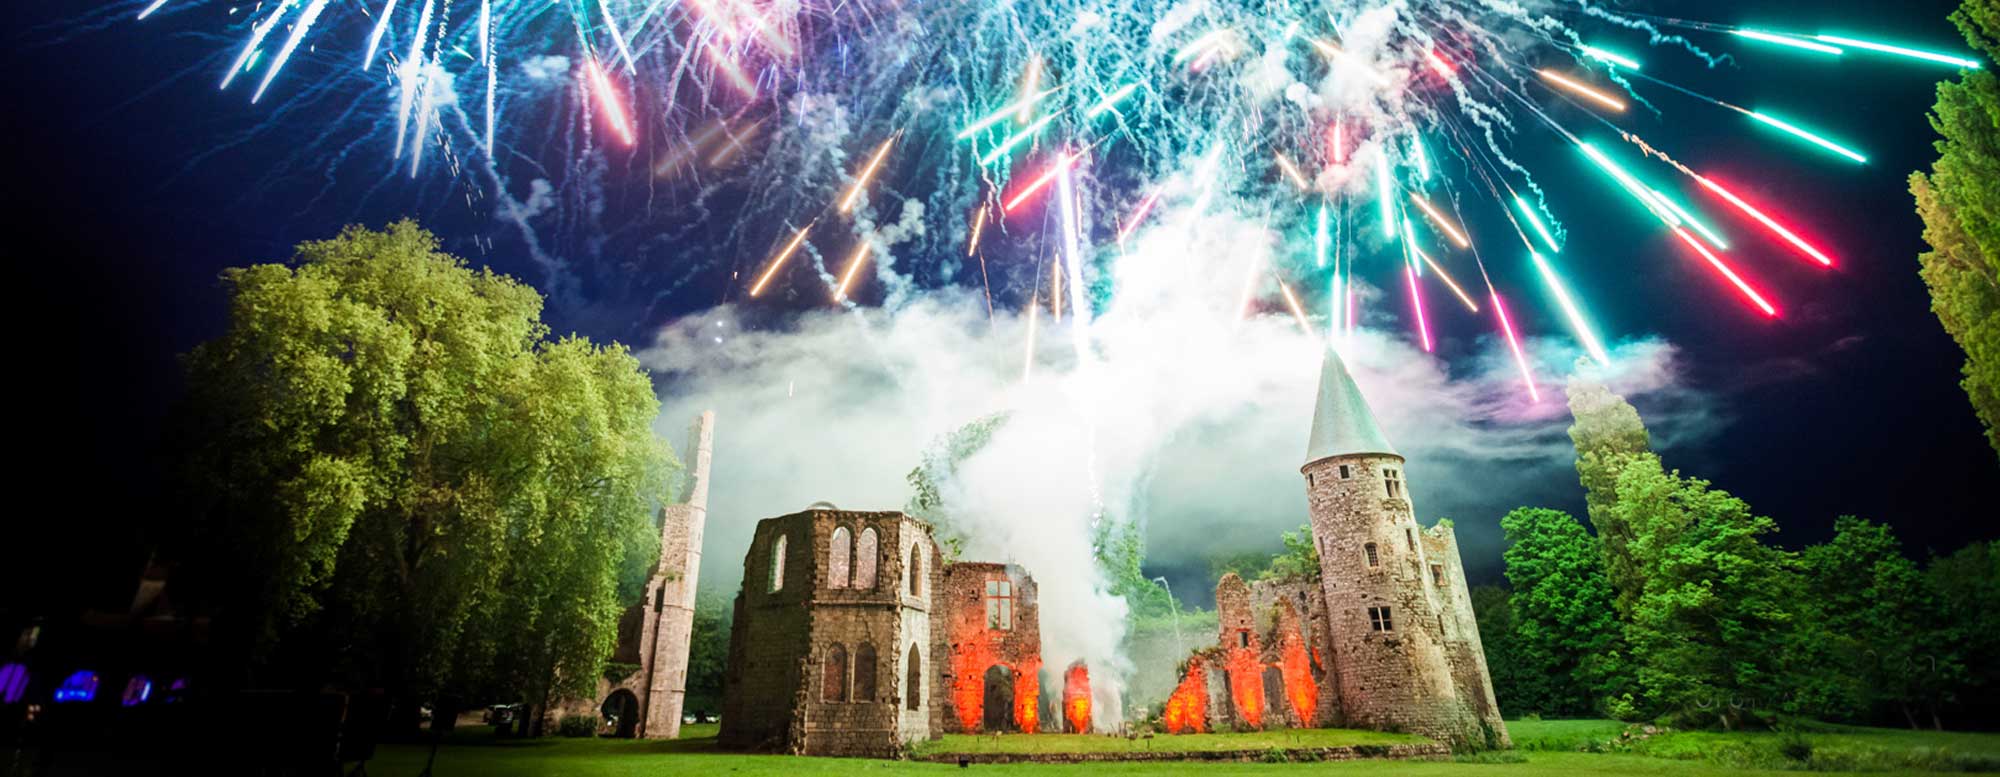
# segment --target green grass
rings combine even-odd
[[[1075,734],[946,735],[941,739],[919,743],[915,749],[919,755],[945,753],[1085,753],[1169,751],[1174,752],[1203,752],[1341,747],[1359,745],[1389,745],[1425,743],[1431,741],[1420,736],[1360,730],[1319,729],[1296,729],[1263,732],[1169,735],[1129,740],[1121,737]]]
[[[1797,724],[1788,732],[1758,731],[1721,732],[1707,731],[1666,732],[1648,736],[1636,727],[1609,720],[1510,721],[1509,731],[1517,747],[1529,751],[1546,751],[1627,753],[1665,759],[1701,761],[1727,767],[1838,771],[2000,771],[2000,734],[1871,728],[1816,723]]]
[[[1163,773],[1211,775],[1283,775],[1329,772],[1345,775],[1411,775],[1415,777],[1520,777],[1555,774],[1582,777],[1695,777],[1796,774],[1807,766],[1869,769],[1903,774],[1922,773],[1926,767],[1909,765],[1944,750],[1958,761],[1937,761],[1928,768],[1951,770],[1980,765],[1964,757],[2000,756],[2000,735],[1815,726],[1803,735],[1813,744],[1815,761],[1738,764],[1711,755],[1742,747],[1775,749],[1781,734],[1678,732],[1644,740],[1642,747],[1603,753],[1577,752],[1575,748],[1616,739],[1626,726],[1612,721],[1519,721],[1508,724],[1516,741],[1567,743],[1572,747],[1477,755],[1457,760],[1411,761],[1382,760],[1301,764],[1223,763],[1096,763],[1084,765],[1011,764],[974,766],[981,773],[1091,777]],[[719,750],[715,743],[716,725],[686,726],[682,740],[546,739],[528,742],[492,739],[489,729],[475,728],[455,736],[440,752],[434,774],[438,777],[573,777],[726,774],[736,777],[812,777],[818,775],[930,773],[940,775],[959,770],[955,765],[859,759],[803,758],[778,755],[743,755]],[[420,746],[386,745],[368,771],[381,775],[414,775],[422,766],[428,749]],[[1867,763],[1834,763],[1833,758],[1860,751],[1878,759]],[[1300,735],[1356,736],[1397,736],[1367,732],[1326,731]],[[1016,735],[999,739],[1041,739]]]

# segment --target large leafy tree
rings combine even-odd
[[[1944,138],[1936,144],[1940,156],[1929,175],[1913,173],[1909,182],[1932,250],[1919,256],[1921,275],[1930,290],[1935,314],[1966,354],[1962,383],[1996,453],[2000,453],[2000,182],[2000,101],[2000,75],[1984,69],[1963,72],[1957,81],[1940,84],[1931,124]],[[1952,18],[1971,45],[1991,59],[2000,61],[2000,0],[1966,0]]]
[[[1690,723],[1735,727],[1763,711],[1780,709],[1788,691],[1785,656],[1793,642],[1793,604],[1801,594],[1796,558],[1763,542],[1777,528],[1769,518],[1753,514],[1747,504],[1701,480],[1666,471],[1653,454],[1641,454],[1627,462],[1617,481],[1618,500],[1609,510],[1622,524],[1635,527],[1628,551],[1643,574],[1626,631],[1634,666],[1633,677],[1648,708]]]
[[[1521,659],[1517,632],[1518,626],[1511,602],[1511,592],[1503,586],[1482,585],[1470,587],[1469,594],[1497,703],[1502,711],[1509,716],[1543,713],[1547,707],[1544,703],[1548,678],[1531,670],[1530,663]]]
[[[1800,604],[1811,616],[1800,627],[1833,660],[1798,684],[1806,690],[1830,685],[1824,713],[1835,715],[1858,715],[1877,707],[1894,707],[1914,726],[1919,709],[1934,714],[1943,690],[1963,674],[1954,638],[1943,625],[1936,599],[1917,565],[1905,557],[1890,527],[1853,517],[1841,517],[1831,541],[1805,549],[1801,555],[1807,595]]]
[[[1940,603],[1946,643],[1959,655],[1966,674],[1955,693],[1948,687],[1945,701],[1956,702],[1957,707],[1988,727],[2000,721],[2000,552],[1989,542],[1973,543],[1948,556],[1933,558],[1925,574]],[[1920,655],[1915,668],[1919,671],[1930,670],[1933,660]]]
[[[1650,437],[1635,408],[1601,382],[1574,376],[1567,387],[1568,404],[1574,421],[1569,430],[1577,455],[1576,468],[1585,491],[1587,516],[1601,541],[1605,570],[1615,595],[1615,603],[1621,615],[1629,615],[1642,584],[1645,571],[1628,547],[1643,528],[1630,522],[1645,515],[1630,516],[1613,509],[1619,500],[1618,481],[1628,462],[1649,452]]]
[[[434,698],[454,682],[542,677],[519,688],[533,693],[595,675],[615,631],[621,571],[652,565],[659,552],[649,516],[676,464],[650,428],[658,407],[647,376],[621,347],[600,348],[578,338],[549,342],[536,291],[439,251],[435,238],[408,221],[379,232],[351,227],[335,239],[301,244],[292,262],[232,269],[223,276],[231,295],[229,330],[189,355],[190,466],[203,542],[243,647],[261,659],[291,657],[292,682],[313,682],[331,672],[348,682],[384,685],[404,698]]]
[[[1511,611],[1514,624],[1512,660],[1518,663],[1517,711],[1575,715],[1594,712],[1600,699],[1613,692],[1624,667],[1625,653],[1599,540],[1588,533],[1581,524],[1565,512],[1539,508],[1517,508],[1502,519],[1501,526],[1510,545],[1504,552],[1507,579],[1512,588]]]

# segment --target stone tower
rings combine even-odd
[[[640,736],[648,738],[677,738],[682,721],[698,577],[705,524],[712,450],[713,411],[704,411],[693,423],[686,451],[686,476],[681,503],[662,506],[660,563],[647,586],[648,599],[653,605],[647,616],[652,639],[642,646],[646,681]]]
[[[759,521],[745,557],[743,585],[735,600],[719,739],[722,747],[850,757],[896,757],[908,743],[933,737],[944,730],[941,678],[945,607],[935,595],[943,581],[943,560],[928,524],[899,512],[861,512],[818,506],[799,513]]]
[[[1325,355],[1307,457],[1301,472],[1306,478],[1310,521],[1322,566],[1321,582],[1332,633],[1334,672],[1347,725],[1419,733],[1450,742],[1506,742],[1505,730],[1492,699],[1483,657],[1475,668],[1449,641],[1478,645],[1454,542],[1439,543],[1417,525],[1404,473],[1404,460],[1387,441],[1340,357],[1330,349]]]

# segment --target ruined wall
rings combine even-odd
[[[1308,480],[1308,501],[1314,537],[1321,557],[1323,590],[1333,637],[1332,650],[1343,714],[1348,725],[1420,733],[1450,742],[1484,741],[1478,718],[1459,696],[1445,645],[1440,597],[1432,584],[1403,473],[1403,458],[1388,453],[1325,457],[1301,468]]]
[[[981,562],[960,562],[946,567],[936,601],[942,614],[946,660],[941,664],[945,730],[957,733],[976,733],[988,730],[988,720],[1003,719],[1014,731],[1031,732],[1041,729],[1040,698],[1041,643],[1038,618],[1038,594],[1033,578],[1018,566]],[[989,670],[1000,665],[1010,676],[1007,697],[1010,707],[1002,716],[986,709]],[[988,614],[988,585],[1007,582],[1009,595],[1004,624],[994,623],[1000,613]]]
[[[1320,578],[1316,576],[1307,578],[1259,580],[1251,584],[1251,607],[1258,616],[1260,628],[1273,630],[1280,638],[1290,630],[1280,628],[1276,618],[1281,602],[1292,603],[1298,618],[1298,631],[1303,640],[1302,647],[1309,670],[1309,675],[1316,689],[1315,708],[1308,722],[1298,724],[1309,727],[1339,727],[1343,725],[1335,665],[1332,659],[1333,638],[1325,604],[1324,590]]]
[[[823,509],[761,521],[745,561],[745,580],[733,629],[721,743],[727,747],[769,749],[813,755],[893,757],[907,741],[934,736],[941,710],[934,686],[937,633],[931,618],[941,559],[926,524],[896,512],[858,512]],[[782,584],[771,591],[779,537],[785,541]]]
[[[1267,696],[1264,682],[1263,641],[1257,632],[1255,616],[1250,605],[1250,589],[1234,572],[1223,575],[1216,589],[1216,601],[1218,616],[1218,653],[1211,661],[1219,662],[1220,676],[1227,687],[1230,704],[1227,709],[1235,728],[1261,729],[1266,727]]]
[[[1437,590],[1442,607],[1441,619],[1447,654],[1459,698],[1494,736],[1494,744],[1504,747],[1512,744],[1497,704],[1453,528],[1442,523],[1428,529],[1420,537],[1428,560],[1430,581]]]
[[[696,594],[707,511],[708,479],[712,456],[713,411],[706,411],[694,421],[685,453],[687,477],[681,495],[682,503],[662,506],[662,549],[660,563],[647,589],[654,609],[641,634],[643,683],[640,736],[651,738],[677,738],[682,721]]]

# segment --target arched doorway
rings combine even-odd
[[[627,689],[621,688],[612,692],[605,700],[601,706],[600,712],[606,722],[612,729],[611,737],[630,738],[635,735],[639,714],[639,705],[635,694]]]
[[[982,699],[983,709],[982,729],[987,732],[1013,731],[1016,727],[1013,720],[1014,692],[1014,672],[1004,665],[996,664],[987,669],[984,675]]]

